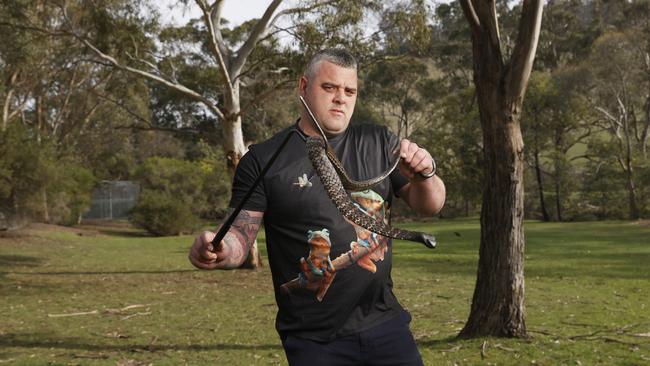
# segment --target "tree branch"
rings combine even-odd
[[[340,0],[331,0],[327,1],[320,1],[311,6],[303,7],[299,7],[287,9],[281,11],[277,13],[275,17],[269,22],[269,27],[273,26],[277,22],[280,17],[291,14],[296,14],[308,12],[320,8],[337,3]]]
[[[595,108],[605,116],[611,123],[609,124],[613,125],[620,126],[621,124],[619,120],[602,107],[596,106]]]
[[[532,70],[534,60],[540,32],[542,15],[543,4],[543,0],[524,0],[517,39],[510,62],[510,66],[506,80],[506,85],[510,98],[517,99],[523,98],[530,74]]]
[[[75,81],[77,74],[78,68],[79,67],[75,66],[72,73],[63,103],[58,114],[52,124],[54,126],[54,131],[56,131],[57,126],[60,124],[61,120],[69,105],[71,95],[74,87]]]
[[[13,97],[14,90],[14,86],[18,77],[19,71],[15,70],[12,74],[8,81],[9,85],[9,89],[5,97],[5,101],[3,106],[2,123],[2,131],[5,130],[9,119],[11,118],[9,113],[11,100]]]
[[[500,51],[500,36],[496,10],[495,0],[472,0],[473,7],[481,25],[481,31],[487,32],[493,49]]]
[[[108,101],[114,104],[126,112],[137,120],[142,122],[149,127],[153,127],[152,123],[151,123],[150,119],[144,117],[139,114],[126,106],[125,104],[106,95],[95,91],[92,91],[93,94],[100,98]]]
[[[79,40],[94,52],[97,56],[106,61],[114,67],[143,77],[150,80],[157,82],[166,86],[173,90],[180,92],[180,93],[202,103],[220,119],[224,119],[224,114],[217,106],[204,96],[193,90],[188,88],[182,84],[170,81],[159,76],[145,71],[121,64],[113,57],[104,53],[98,49],[87,40],[75,35]]]
[[[270,26],[271,18],[282,1],[283,0],[273,0],[264,13],[261,19],[256,24],[252,32],[242,46],[238,49],[237,54],[231,65],[231,73],[236,76],[241,71],[246,60],[253,50],[258,41],[262,38]]]
[[[212,5],[216,8],[211,9],[205,1],[206,0],[195,0],[203,12],[204,21],[208,29],[210,36],[210,49],[217,60],[219,64],[219,70],[224,80],[227,91],[228,98],[234,95],[231,77],[231,73],[225,59],[219,44],[220,32],[220,24],[213,24],[212,11],[220,15],[222,5],[224,4],[222,0],[218,0]]]
[[[258,103],[264,100],[275,93],[280,88],[284,86],[293,82],[293,79],[285,79],[275,84],[271,87],[265,91],[255,96],[254,101]],[[253,106],[253,103],[250,103],[241,109],[240,114],[245,114],[247,110]]]
[[[221,26],[222,12],[224,0],[217,0],[210,8],[210,15],[214,26],[215,34],[215,39],[220,50],[225,59],[228,60],[230,56],[229,51],[225,44],[221,31]]]
[[[479,19],[470,0],[460,0],[460,4],[464,13],[465,17],[469,23],[472,33],[477,36],[480,32],[481,28],[481,24]]]

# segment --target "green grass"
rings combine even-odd
[[[0,237],[0,365],[262,365],[287,364],[274,327],[275,306],[269,269],[206,272],[193,269],[186,258],[191,236],[154,238],[128,228],[84,227],[72,230],[53,231],[41,226],[22,233]],[[454,339],[466,320],[473,291],[478,254],[479,226],[476,220],[453,220],[430,224],[412,224],[407,227],[437,233],[439,247],[432,251],[420,245],[396,242],[393,273],[396,295],[414,317],[411,325],[426,365],[650,365],[650,226],[627,222],[551,223],[526,222],[526,322],[531,339],[484,338],[471,340]]]

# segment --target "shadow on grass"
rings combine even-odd
[[[137,352],[142,351],[152,352],[161,351],[204,351],[227,350],[282,350],[281,344],[235,344],[225,343],[203,344],[192,344],[188,345],[180,344],[110,344],[95,344],[75,338],[68,338],[40,340],[34,339],[43,336],[38,334],[5,334],[0,337],[0,348],[14,347],[27,348],[65,349],[72,350],[99,351],[117,351],[124,352],[133,351]],[[427,347],[438,348],[452,345],[463,340],[455,337],[448,337],[439,339],[416,340],[416,344],[420,347]]]
[[[153,271],[86,271],[72,272],[74,271],[56,272],[18,272],[14,271],[6,272],[0,272],[0,276],[9,274],[26,275],[120,275],[143,274],[174,274],[178,273],[199,272],[195,269],[185,269],[183,270]]]
[[[24,267],[36,267],[41,265],[42,261],[40,258],[31,256],[11,255],[0,255],[0,267],[6,268],[7,267],[23,266]]]
[[[41,334],[5,334],[0,336],[0,348],[5,349],[9,347],[32,348],[61,349],[74,350],[97,351],[139,352],[144,351],[150,352],[163,351],[205,351],[228,350],[282,350],[281,344],[233,344],[225,343],[203,344],[124,344],[95,344],[76,338],[66,338],[37,340],[37,338],[46,338]]]
[[[463,341],[462,339],[453,336],[439,339],[416,340],[416,344],[420,347],[425,347],[438,348],[438,347],[454,345],[456,343]]]
[[[112,237],[138,238],[150,237],[154,237],[154,235],[144,230],[132,229],[126,229],[104,228],[97,228],[97,233],[101,235]]]

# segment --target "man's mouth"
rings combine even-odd
[[[330,109],[330,112],[336,114],[344,115],[344,112],[342,110],[338,109]]]

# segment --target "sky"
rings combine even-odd
[[[247,20],[261,17],[269,4],[271,0],[224,0],[223,17],[229,21],[231,27],[241,24]],[[159,9],[162,15],[162,21],[165,23],[182,24],[189,19],[200,17],[200,11],[196,5],[191,1],[192,6],[184,12],[181,5],[174,6],[178,0],[163,0],[158,2],[160,5]],[[282,4],[279,9],[282,9],[284,4]],[[170,6],[175,8],[170,10]]]

